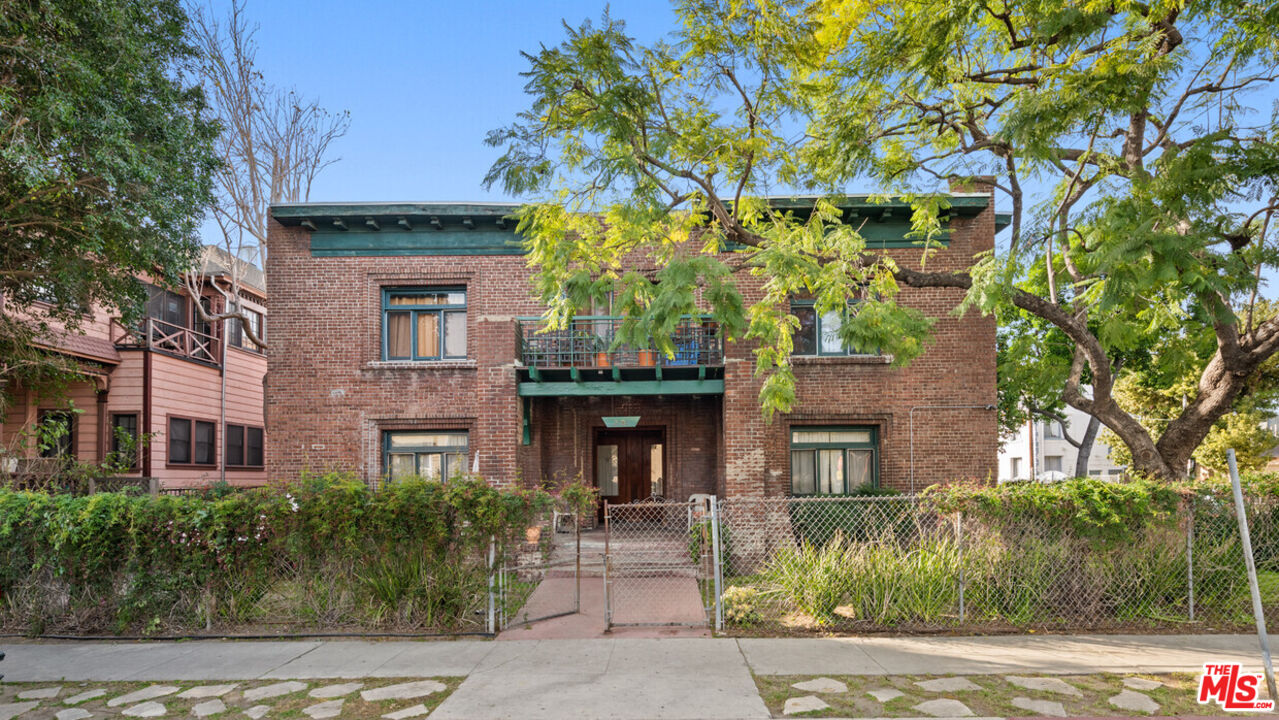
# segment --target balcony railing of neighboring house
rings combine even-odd
[[[615,342],[623,319],[613,316],[578,316],[562,329],[543,330],[545,323],[541,320],[520,320],[517,326],[517,342],[520,359],[529,368],[715,367],[724,365],[723,344],[717,323],[706,318],[691,317],[684,319],[671,335],[675,350],[671,357],[658,350]]]
[[[117,319],[112,319],[111,330],[111,340],[117,347],[134,348],[148,348],[204,363],[215,365],[220,364],[220,350],[218,337],[153,318],[148,318],[135,327],[126,326]]]

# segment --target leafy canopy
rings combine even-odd
[[[1047,377],[1057,378],[1062,402],[1097,417],[1130,449],[1137,471],[1164,478],[1181,474],[1190,455],[1264,362],[1279,350],[1279,320],[1255,317],[1260,279],[1279,264],[1273,219],[1279,208],[1279,116],[1272,101],[1279,65],[1279,5],[1238,0],[919,2],[886,4],[857,0],[683,0],[672,40],[640,47],[615,20],[568,30],[564,43],[529,55],[530,109],[489,141],[506,149],[488,179],[536,200],[521,217],[540,291],[559,321],[586,297],[621,291],[622,311],[638,319],[632,330],[662,346],[674,313],[693,310],[699,287],[727,330],[756,340],[765,409],[787,409],[794,398],[789,365],[794,324],[783,299],[808,292],[828,311],[865,295],[865,308],[843,331],[849,341],[874,340],[903,363],[920,354],[932,320],[896,302],[900,286],[967,290],[962,308],[998,314],[1024,313],[1025,330],[1054,345]],[[923,263],[898,264],[866,251],[856,225],[828,197],[865,183],[912,201],[914,237],[926,245],[936,237],[946,200],[935,192],[941,183],[988,174],[1013,216],[1009,237],[965,272],[937,272]],[[1157,438],[1117,401],[1113,393],[1126,354],[1142,355],[1150,338],[1197,337],[1200,328],[1211,328],[1208,352],[1196,352],[1195,393]],[[770,207],[766,195],[797,190],[821,194],[810,214]],[[671,276],[624,272],[621,260],[639,253]],[[744,291],[743,275],[761,283],[762,292]]]
[[[210,174],[216,163],[211,147],[218,128],[204,117],[204,95],[185,74],[194,53],[186,37],[187,17],[179,0],[14,0],[0,8],[0,234],[0,292],[5,301],[0,319],[0,380],[48,381],[75,369],[31,349],[32,340],[47,335],[50,325],[78,329],[91,307],[133,316],[144,297],[139,275],[166,277],[171,281],[195,260],[197,222],[211,197]]]

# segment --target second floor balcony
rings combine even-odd
[[[153,318],[146,318],[138,326],[128,326],[113,318],[111,325],[111,342],[119,348],[145,348],[166,353],[205,364],[218,365],[221,361],[220,340],[216,336]]]
[[[612,316],[578,316],[564,328],[548,329],[542,319],[521,319],[517,326],[517,351],[522,365],[520,395],[683,394],[719,394],[723,391],[724,343],[717,324],[708,318],[696,317],[684,318],[671,334],[673,352],[665,353],[654,348],[619,342],[618,337],[623,318]]]

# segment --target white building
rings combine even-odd
[[[1038,420],[1026,426],[1014,437],[1005,442],[999,453],[998,465],[999,481],[1038,479],[1063,479],[1073,476],[1078,454],[1078,449],[1066,439],[1059,423]],[[1088,476],[1119,480],[1125,468],[1111,461],[1108,446],[1099,439],[1093,445],[1088,465]],[[1068,406],[1064,412],[1070,436],[1077,441],[1081,440],[1086,430],[1089,418],[1087,414]]]

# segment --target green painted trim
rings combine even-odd
[[[436,255],[523,255],[524,250],[517,236],[512,232],[484,229],[469,230],[451,229],[437,231],[429,230],[408,232],[395,230],[375,231],[356,230],[345,232],[318,231],[311,234],[310,250],[313,257]]]
[[[681,395],[720,395],[724,393],[724,380],[683,380],[604,382],[595,381],[577,382],[520,382],[517,391],[519,396],[529,397],[578,396]]]
[[[330,218],[334,216],[342,217],[391,215],[400,216],[436,216],[440,217],[455,216],[510,217],[523,205],[516,203],[477,203],[423,202],[419,203],[405,202],[372,203],[288,203],[271,205],[270,215],[277,220]]]

